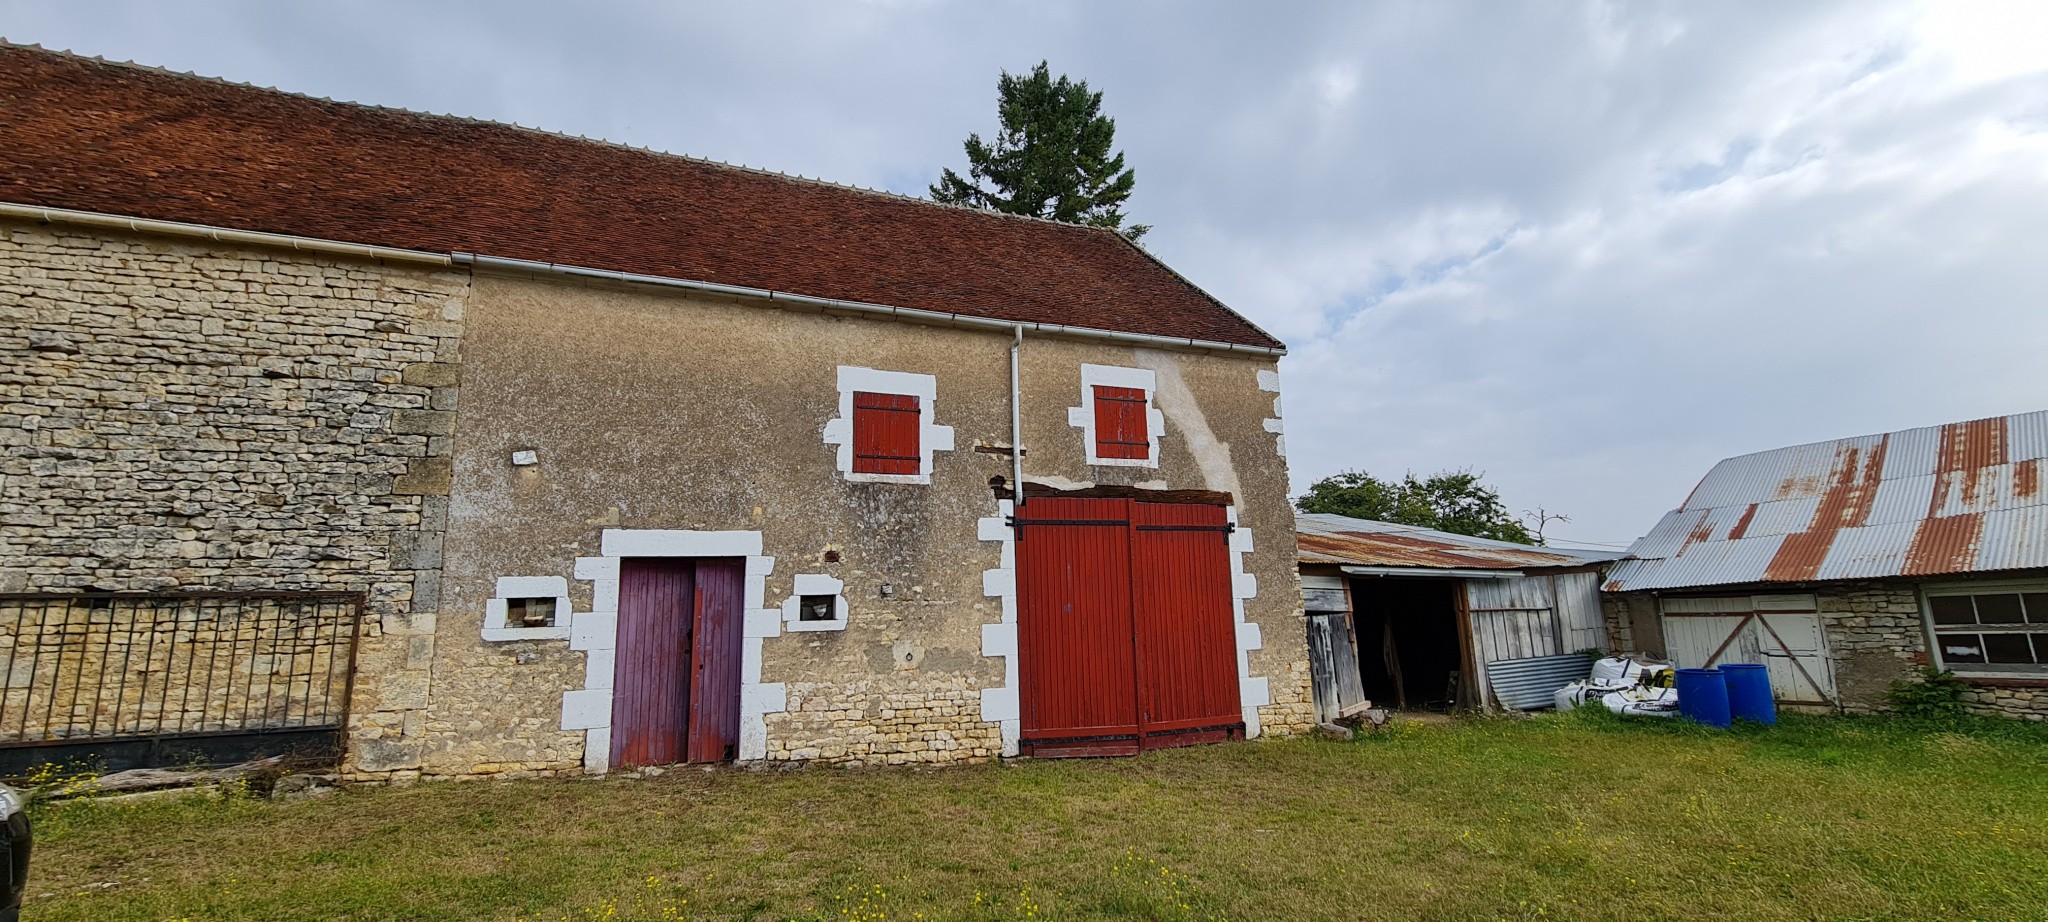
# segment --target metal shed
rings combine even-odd
[[[1608,645],[1598,596],[1603,570],[1620,552],[1531,546],[1390,523],[1323,514],[1297,515],[1297,536],[1318,718],[1330,722],[1345,708],[1365,700],[1402,708],[1449,709],[1529,709],[1549,704],[1551,691],[1586,673],[1588,652]]]

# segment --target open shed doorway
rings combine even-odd
[[[1376,577],[1350,580],[1359,667],[1365,697],[1375,703],[1403,709],[1450,711],[1467,703],[1461,700],[1463,651],[1458,624],[1457,580],[1447,579]]]

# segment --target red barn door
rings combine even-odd
[[[1036,755],[1128,755],[1139,750],[1131,615],[1128,500],[1114,499],[1047,499],[1029,500],[1018,520],[1019,677],[1022,712],[1022,739]]]
[[[1126,499],[1039,498],[1026,503],[1017,519],[1019,670],[1023,747],[1034,756],[1129,755],[1144,749],[1242,736],[1227,520],[1220,506],[1139,503]]]
[[[1145,749],[1224,739],[1242,729],[1228,524],[1223,507],[1203,505],[1132,503],[1132,591],[1138,667],[1138,694]]]

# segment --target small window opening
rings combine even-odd
[[[808,622],[836,620],[835,605],[835,597],[831,595],[805,595],[800,597],[798,609],[798,620]]]
[[[556,599],[541,597],[539,598],[515,598],[507,600],[507,618],[508,626],[523,627],[551,627],[555,625],[556,610]]]

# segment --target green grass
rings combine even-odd
[[[50,920],[877,918],[1590,919],[2048,919],[2048,726],[1985,722],[1946,732],[1885,720],[1788,717],[1782,726],[1720,733],[1670,723],[1573,716],[1407,725],[1352,743],[1296,739],[1168,751],[1128,760],[1037,762],[930,770],[679,771],[644,780],[443,783],[348,791],[328,800],[287,803],[215,797],[42,809],[28,918]]]

